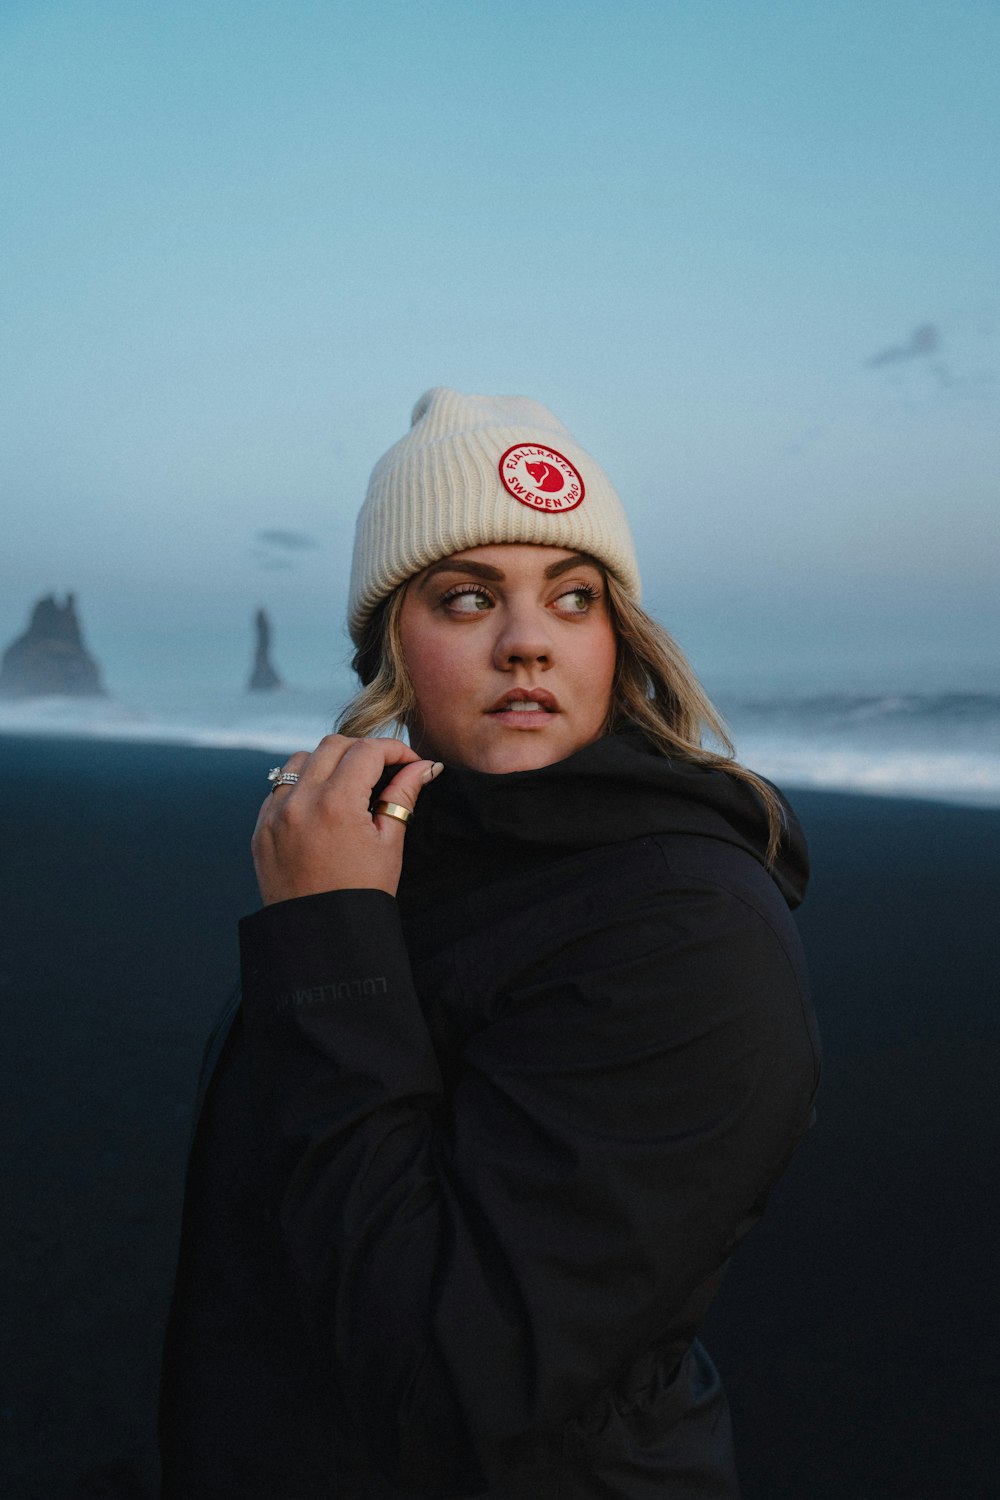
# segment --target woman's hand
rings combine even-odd
[[[337,889],[375,888],[395,896],[401,871],[406,825],[396,817],[368,813],[373,789],[388,766],[402,765],[380,797],[413,810],[422,787],[444,767],[422,758],[400,740],[384,738],[354,739],[335,734],[324,738],[313,753],[296,752],[282,768],[299,774],[297,785],[281,787],[264,798],[252,840],[253,857],[263,905]]]

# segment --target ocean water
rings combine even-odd
[[[1000,693],[948,692],[830,693],[756,697],[719,702],[735,739],[738,758],[781,786],[819,788],[925,798],[970,805],[1000,807]]]
[[[720,693],[716,699],[734,738],[739,759],[785,789],[809,788],[925,798],[970,805],[1000,807],[1000,694],[988,691],[891,692],[885,691],[807,693],[784,687],[780,693]],[[111,698],[0,701],[0,733],[82,735],[88,737],[261,750],[263,757],[280,757],[296,749],[311,748],[333,725],[338,707],[350,697],[351,683],[346,674],[322,688],[284,688],[269,694],[225,693],[188,685],[144,687],[127,701]]]

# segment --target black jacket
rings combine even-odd
[[[729,1499],[737,1494],[724,1394],[695,1334],[736,1244],[752,1225],[812,1116],[819,1053],[799,941],[788,911],[803,895],[805,848],[791,809],[783,852],[772,876],[762,864],[767,828],[754,795],[728,775],[664,760],[635,735],[609,737],[542,771],[493,776],[451,768],[424,790],[407,841],[399,899],[374,891],[334,892],[274,905],[241,922],[243,1005],[216,1037],[189,1170],[181,1259],[165,1355],[161,1424],[166,1500],[305,1500],[489,1494],[493,1500]]]

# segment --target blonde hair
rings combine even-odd
[[[665,757],[724,772],[749,786],[763,805],[769,832],[765,863],[772,865],[778,853],[785,824],[784,811],[773,787],[735,760],[735,750],[724,721],[709,700],[679,646],[662,626],[645,613],[611,574],[600,568],[605,580],[609,611],[617,642],[617,660],[606,733],[637,727]],[[399,585],[370,617],[351,663],[363,686],[339,716],[337,727],[340,733],[359,738],[402,731],[415,720],[417,705],[402,651],[399,624],[407,583]],[[702,747],[706,733],[723,747],[724,754]]]

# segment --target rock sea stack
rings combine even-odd
[[[61,605],[53,594],[41,598],[34,605],[27,630],[6,649],[0,663],[0,696],[7,698],[23,698],[49,696],[106,696],[97,664],[85,648],[76,611],[75,596],[70,592]]]
[[[254,664],[247,685],[248,691],[257,692],[271,691],[282,687],[283,683],[270,660],[271,629],[270,622],[265,610],[261,608],[257,611],[254,621],[256,636]]]

